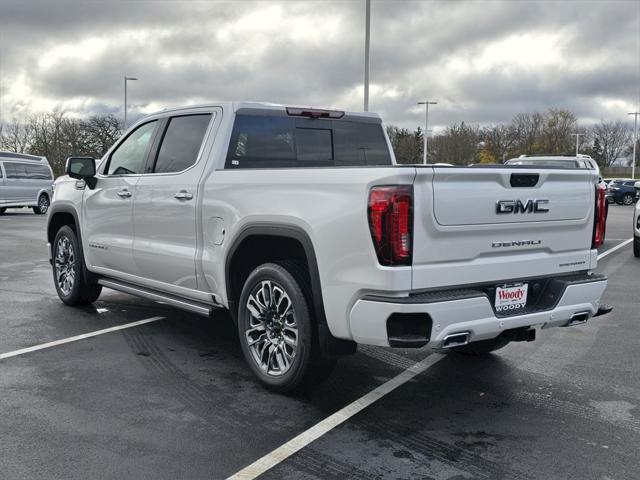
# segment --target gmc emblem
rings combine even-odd
[[[528,199],[525,204],[520,199],[516,200],[500,200],[496,202],[496,214],[507,214],[511,213],[516,214],[521,213],[523,214],[528,213],[545,213],[549,212],[549,209],[543,205],[548,205],[549,201],[548,199]]]

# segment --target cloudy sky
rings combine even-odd
[[[364,0],[342,1],[237,1],[233,2],[149,0],[143,1],[60,1],[0,0],[0,119],[4,121],[33,112],[62,108],[74,115],[109,112],[122,115],[122,77],[126,74],[140,78],[129,86],[132,116],[174,106],[217,100],[256,100],[362,110],[364,37]],[[425,97],[440,102],[432,109],[431,121],[436,129],[459,120],[484,124],[508,121],[515,113],[539,111],[554,106],[571,108],[584,123],[605,119],[627,119],[626,113],[638,109],[640,100],[640,0],[566,1],[381,1],[373,0],[371,27],[371,110],[379,112],[388,123],[414,128],[423,122],[424,111],[414,104]]]

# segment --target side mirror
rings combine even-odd
[[[77,179],[84,180],[91,189],[95,187],[97,179],[95,178],[96,170],[96,161],[91,157],[69,157],[66,162],[65,172],[69,177]]]

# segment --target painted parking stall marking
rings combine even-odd
[[[228,480],[242,480],[253,479],[264,473],[355,415],[377,401],[406,383],[432,366],[442,359],[445,355],[437,354],[432,354],[410,367],[391,379],[318,423],[258,460],[228,478]]]
[[[633,241],[633,237],[628,239],[614,247],[598,255],[597,259],[599,260],[620,249],[631,243]]]
[[[1,354],[0,355],[0,360],[2,360],[53,347],[82,340],[117,331],[135,327],[164,319],[165,317],[158,316],[138,321],[112,327],[83,334],[29,347]]]

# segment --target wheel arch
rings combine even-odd
[[[330,332],[325,313],[317,259],[313,243],[307,232],[297,225],[268,223],[246,225],[233,240],[225,259],[225,278],[227,301],[232,318],[237,321],[237,301],[243,286],[233,277],[235,267],[240,266],[236,261],[242,257],[245,247],[251,247],[254,242],[259,242],[268,239],[266,249],[270,248],[273,241],[285,239],[291,245],[298,245],[296,253],[300,257],[300,252],[304,252],[304,261],[308,270],[314,314],[316,322],[319,346],[322,355],[326,358],[334,358],[355,353],[357,346],[353,341],[335,338]],[[248,250],[253,256],[253,261],[248,261],[247,266],[255,268],[257,264],[284,258],[278,258],[278,252],[261,252],[257,254],[252,250]],[[238,272],[241,279],[244,272]]]
[[[323,299],[317,261],[313,244],[308,234],[299,226],[286,224],[261,223],[245,226],[235,238],[227,253],[225,260],[225,275],[226,293],[229,309],[235,318],[237,310],[237,300],[240,294],[237,284],[233,277],[233,266],[237,264],[245,248],[251,245],[252,241],[266,237],[273,241],[280,239],[296,242],[304,253],[304,260],[308,269],[314,312],[319,323],[326,324]]]
[[[80,228],[79,218],[75,209],[67,205],[55,205],[50,207],[47,222],[47,242],[52,246],[57,231],[63,226],[68,225],[72,227],[76,234],[80,251],[80,253],[84,259],[83,243]]]
[[[51,196],[50,189],[46,188],[43,188],[39,190],[37,195],[36,198],[37,202],[43,194],[46,195],[49,200],[50,203],[51,201]]]

